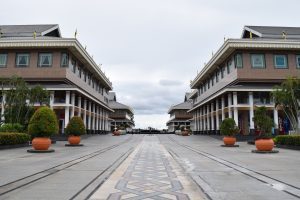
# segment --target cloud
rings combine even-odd
[[[160,80],[159,83],[161,86],[178,86],[183,85],[183,82],[175,80]]]
[[[21,1],[17,0],[11,0],[1,2],[0,13],[1,24],[34,24],[59,23],[63,37],[74,37],[74,32],[77,27],[78,33],[77,38],[83,45],[87,45],[87,50],[94,58],[96,63],[102,63],[102,69],[112,82],[119,101],[132,106],[135,111],[137,126],[147,126],[147,124],[163,128],[168,118],[167,111],[171,105],[182,102],[185,92],[190,92],[189,83],[203,67],[203,63],[208,62],[212,55],[223,43],[223,38],[239,38],[244,25],[266,25],[289,26],[299,26],[298,20],[292,20],[298,12],[299,0],[287,0],[279,6],[272,0],[252,0],[250,4],[245,5],[244,1],[236,0],[223,1],[217,0],[206,1],[202,0],[126,0],[102,0],[98,1],[86,0],[53,0],[47,6],[47,10],[55,10],[55,15],[51,12],[45,12],[44,2],[36,0]],[[277,16],[273,13],[282,13]]]

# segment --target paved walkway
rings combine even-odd
[[[144,140],[132,154],[91,198],[94,200],[107,199],[111,200],[128,199],[132,200],[145,199],[165,200],[170,199],[186,200],[191,199],[196,199],[198,200],[203,199],[203,195],[199,189],[192,181],[182,170],[166,150],[159,142],[158,138],[155,136],[145,136]]]

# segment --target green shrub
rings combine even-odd
[[[74,116],[74,118],[73,116],[67,126],[65,131],[67,135],[79,136],[87,133],[86,132],[86,131],[83,120],[82,121],[81,117]]]
[[[0,132],[24,132],[24,126],[20,125],[22,124],[17,123],[11,124],[13,123],[5,123],[7,124],[3,124],[0,128]]]
[[[229,118],[227,118],[223,120],[220,127],[220,131],[222,135],[229,136],[233,136],[239,132],[239,130],[234,120],[235,119]]]
[[[31,136],[29,134],[23,133],[17,133],[5,132],[1,132],[0,135],[0,145],[7,145],[22,144],[26,143],[31,140]]]
[[[300,135],[279,135],[274,138],[274,142],[277,144],[283,145],[300,146]]]
[[[272,127],[274,126],[274,122],[273,121],[267,114],[267,108],[264,106],[260,107],[258,107],[255,111],[255,113],[253,119],[253,120],[260,132],[260,134],[258,138],[267,139],[273,138],[272,137]]]
[[[32,135],[32,137],[49,137],[53,135],[58,133],[58,123],[56,115],[54,112],[54,111],[47,107],[42,107],[35,111],[35,112],[31,118],[28,127],[28,133]]]

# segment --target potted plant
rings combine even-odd
[[[65,131],[68,136],[68,140],[69,144],[73,146],[76,145],[78,146],[81,140],[81,135],[87,134],[86,133],[86,131],[84,123],[81,117],[75,116],[73,117],[72,117],[67,126]]]
[[[220,126],[220,131],[223,136],[224,134],[223,141],[225,146],[234,146],[234,145],[236,141],[235,134],[237,134],[239,131],[239,129],[236,124],[233,118],[227,118],[223,120]]]
[[[259,151],[272,151],[272,150],[274,146],[274,142],[272,138],[272,128],[274,124],[273,120],[267,115],[267,111],[266,107],[262,106],[263,107],[258,107],[255,111],[255,116],[254,114],[253,120],[255,124],[257,127],[259,135],[256,139],[255,141],[256,149]]]
[[[58,127],[58,121],[56,115],[53,110],[52,110],[48,107],[40,107],[39,109],[35,111],[29,122],[28,128],[28,132],[32,137],[33,138],[32,143],[34,150],[43,151],[44,151],[48,150],[51,144],[51,141],[50,136],[51,136],[58,133],[59,128]]]
[[[181,129],[181,135],[184,136],[189,136],[189,130],[184,126],[182,126]]]
[[[117,127],[119,128],[115,128],[114,133],[113,131],[113,136],[120,136],[120,126]]]

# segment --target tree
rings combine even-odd
[[[1,90],[1,95],[6,95],[5,108],[4,116],[5,120],[4,122],[13,124],[18,123],[23,125],[27,127],[30,118],[34,112],[34,103],[38,103],[41,105],[49,105],[49,96],[48,91],[44,90],[41,86],[38,85],[31,88],[26,83],[21,77],[14,76],[10,78],[0,78]]]
[[[300,119],[300,79],[296,78],[289,77],[288,79],[283,82],[280,86],[275,86],[272,95],[274,99],[275,103],[275,108],[282,108],[282,109],[289,120],[293,131],[300,133],[299,131]]]

